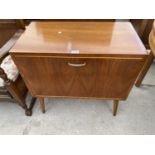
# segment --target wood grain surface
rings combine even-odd
[[[28,87],[34,96],[39,96],[58,97],[62,96],[71,97],[90,97],[112,99],[110,98],[117,99],[126,99],[131,88],[144,62],[144,59],[112,59],[106,58],[108,59],[76,58],[67,58],[61,57],[63,58],[41,57],[17,57],[13,57],[13,58],[19,68],[20,72],[22,73],[23,77],[26,81]],[[76,66],[76,65],[85,64],[84,66]],[[76,64],[74,66],[70,66],[69,64]]]
[[[32,22],[18,41],[14,47],[11,51],[11,53],[37,53],[68,54],[75,50],[78,50],[80,54],[101,54],[132,55],[146,55],[147,53],[143,45],[132,26],[129,22]]]

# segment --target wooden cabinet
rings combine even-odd
[[[26,79],[28,79],[27,83],[29,88],[31,89],[33,95],[39,97],[43,96],[52,97],[91,97],[109,99],[114,99],[125,100],[127,97],[132,85],[136,79],[143,63],[143,58],[137,59],[121,59],[117,57],[110,57],[112,58],[104,57],[103,58],[97,57],[92,57],[94,58],[89,57],[85,58],[85,57],[76,58],[64,57],[52,57],[48,56],[38,57],[29,57],[23,56],[25,57],[13,57],[19,67],[21,72]]]
[[[33,96],[38,97],[43,105],[43,101],[42,98],[47,97],[61,97],[84,98],[98,98],[115,100],[115,108],[118,100],[125,100],[127,97],[142,67],[147,56],[147,52],[133,28],[129,22],[75,22],[32,22],[11,51],[11,54],[23,77],[29,89]]]

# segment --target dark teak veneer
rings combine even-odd
[[[51,22],[32,22],[11,50],[11,54],[29,90],[34,97],[38,97],[40,101],[40,106],[43,112],[45,112],[44,97],[57,97],[80,98],[89,98],[110,99],[114,100],[114,106],[113,115],[116,115],[119,100],[126,100],[127,97],[147,57],[148,53],[140,40],[132,26],[129,22],[103,22],[87,21],[83,22],[77,21],[64,22],[55,21]]]

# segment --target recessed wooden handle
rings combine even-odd
[[[74,67],[82,67],[86,66],[86,62],[78,64],[76,64],[68,62],[68,65]]]

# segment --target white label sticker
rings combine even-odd
[[[74,54],[79,54],[81,52],[78,50],[71,50],[71,52],[69,53]]]

